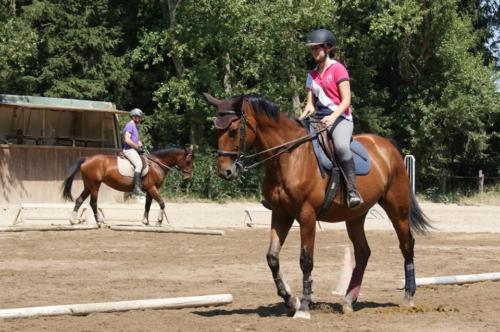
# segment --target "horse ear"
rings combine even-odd
[[[202,94],[207,102],[208,103],[213,106],[218,107],[221,102],[221,101],[217,99],[209,94],[205,92],[202,93]]]
[[[194,146],[191,144],[186,144],[185,146],[185,150],[186,154],[192,154],[194,149]]]

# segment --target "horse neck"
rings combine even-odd
[[[182,152],[178,149],[173,149],[171,150],[166,152],[162,154],[156,155],[154,156],[159,159],[161,163],[170,167],[176,166],[179,162],[180,160],[180,156]]]
[[[277,121],[265,115],[260,115],[256,116],[257,125],[256,132],[256,141],[257,149],[260,151],[266,150],[293,140],[303,136],[307,134],[306,130],[295,121],[288,118],[284,114],[280,113]],[[275,153],[274,151],[266,153],[270,155]]]

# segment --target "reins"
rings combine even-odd
[[[320,133],[328,129],[328,126],[319,130],[313,135],[309,134],[278,145],[256,153],[248,155],[245,154],[246,150],[246,135],[247,119],[245,113],[241,111],[241,117],[239,118],[241,123],[239,128],[240,132],[240,143],[237,151],[232,151],[218,150],[218,156],[236,156],[235,164],[244,172],[248,171],[270,160],[271,160],[292,149],[299,146],[305,142],[310,140],[317,136]],[[285,149],[277,152],[266,158],[249,165],[245,165],[245,161],[259,156],[263,154],[277,150],[283,148]],[[225,110],[218,113],[219,116],[238,114],[233,110]],[[251,130],[255,133],[257,132],[252,126],[248,125]]]
[[[324,128],[317,131],[315,135],[306,135],[298,138],[270,148],[250,155],[244,156],[243,160],[247,160],[261,155],[268,152],[274,151],[283,147],[287,147],[286,148],[266,158],[247,166],[245,166],[241,169],[244,171],[248,171],[264,163],[269,160],[273,159],[286,152],[312,139],[317,135],[328,128]]]

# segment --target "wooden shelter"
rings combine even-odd
[[[61,185],[66,177],[69,166],[80,157],[98,154],[115,154],[121,147],[121,137],[118,126],[117,115],[127,115],[127,113],[116,109],[114,103],[106,102],[55,98],[9,95],[0,95],[0,204],[33,203],[47,203],[60,202]],[[123,201],[123,194],[102,185],[99,199],[104,201]],[[82,181],[77,178],[73,187],[73,194],[78,194],[82,189]]]

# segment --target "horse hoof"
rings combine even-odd
[[[148,226],[149,225],[149,221],[145,219],[143,219],[142,222],[143,225]]]
[[[351,303],[347,303],[347,302],[342,305],[342,313],[345,314],[349,314],[353,312],[353,308]]]
[[[162,226],[162,222],[156,222],[156,226],[155,224],[156,227],[161,227]]]
[[[408,294],[405,294],[404,300],[403,302],[404,306],[408,307],[412,307],[411,308],[415,306],[414,299],[414,297]]]
[[[304,311],[298,310],[300,311],[296,311],[293,317],[295,319],[302,319],[309,320],[311,319],[311,315],[310,312],[306,311]]]
[[[293,316],[300,308],[300,302],[299,298],[295,297],[291,297],[285,304],[287,309],[287,315],[289,316]]]

